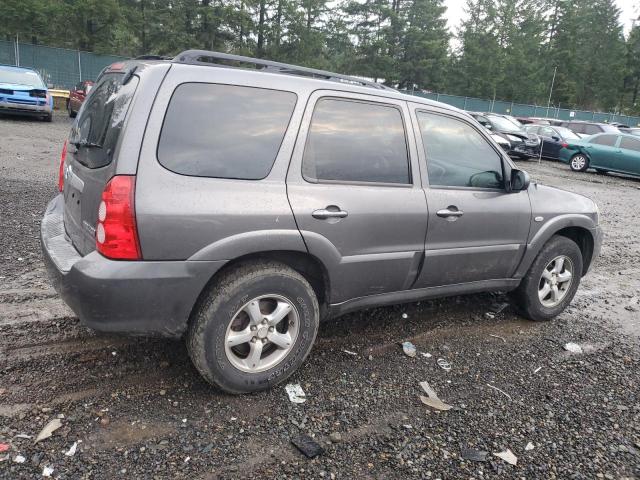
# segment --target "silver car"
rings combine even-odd
[[[256,59],[203,51],[185,51],[172,60],[135,60],[111,66],[102,73],[78,114],[60,160],[60,193],[50,202],[42,221],[41,236],[46,263],[59,293],[86,325],[100,331],[185,338],[191,358],[204,378],[227,392],[240,393],[265,389],[284,381],[302,364],[311,349],[321,320],[364,308],[474,292],[511,291],[515,308],[531,320],[549,320],[565,310],[601,246],[598,207],[586,197],[529,182],[528,174],[518,169],[476,120],[454,107],[407,95],[375,83],[331,73]]]

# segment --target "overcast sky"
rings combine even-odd
[[[444,3],[447,7],[447,12],[446,14],[449,28],[453,34],[455,33],[462,20],[465,16],[464,7],[466,0],[444,0]],[[625,35],[630,29],[634,18],[638,18],[640,14],[638,7],[640,4],[640,0],[615,0],[622,13],[621,18],[625,28]]]

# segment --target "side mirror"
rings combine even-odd
[[[530,184],[530,178],[527,172],[522,170],[514,169],[511,170],[510,187],[510,191],[516,192],[519,191],[527,190]]]
[[[493,128],[491,124],[483,124],[483,126],[489,130],[493,130],[491,129]]]
[[[556,142],[560,141],[560,137],[556,136],[552,136],[552,140],[556,141]]]

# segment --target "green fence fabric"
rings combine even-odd
[[[502,114],[509,114],[514,116],[555,118],[562,120],[581,120],[605,123],[617,122],[633,126],[640,126],[640,116],[617,115],[610,113],[576,110],[561,108],[522,104],[497,100],[483,99],[442,94],[417,92],[406,92],[419,96],[451,105],[468,111],[491,112]]]
[[[17,65],[33,68],[39,72],[50,88],[60,88],[69,89],[82,80],[95,80],[102,69],[109,64],[127,59],[124,56],[102,55],[74,50],[0,40],[0,64]],[[406,92],[455,106],[463,110],[489,112],[530,117],[547,117],[565,120],[582,120],[611,123],[618,122],[634,126],[640,126],[640,116],[617,115],[609,113],[587,111],[522,104],[505,101],[467,97],[436,93]]]
[[[74,50],[22,43],[17,43],[17,49],[15,41],[0,41],[0,64],[15,65],[36,69],[50,88],[70,89],[81,80],[95,80],[102,69],[109,64],[126,59],[126,57],[107,55],[101,55]]]

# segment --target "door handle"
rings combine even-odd
[[[319,209],[312,212],[312,216],[317,219],[341,218],[344,218],[348,216],[348,212],[342,210],[337,207],[333,207],[336,208],[330,210],[327,208],[323,209]]]
[[[443,209],[436,212],[437,216],[444,218],[454,217],[455,218],[463,216],[464,212],[457,209],[457,207],[456,207],[451,206],[446,209]]]

